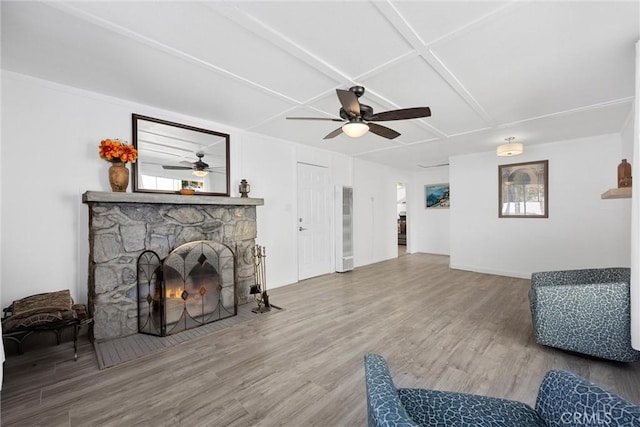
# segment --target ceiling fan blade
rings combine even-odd
[[[293,120],[311,120],[330,121],[342,122],[345,120],[335,118],[331,118],[313,117],[286,117],[286,119]]]
[[[323,139],[330,139],[335,137],[343,133],[341,126],[330,133],[326,135]]]
[[[344,109],[349,115],[354,116],[360,116],[360,105],[357,97],[355,93],[347,90],[336,89],[337,94],[340,101]]]
[[[393,110],[378,113],[374,114],[366,120],[375,121],[384,121],[401,120],[418,118],[431,116],[431,112],[429,107],[415,107],[417,108],[412,108]]]
[[[419,164],[416,166],[426,169],[431,168],[435,168],[445,166],[449,166],[449,165],[448,161],[447,163],[434,164],[430,165],[425,165]]]
[[[225,175],[226,173],[225,171],[221,171],[212,169],[210,168],[206,168],[208,169],[203,169],[206,171],[210,173]]]
[[[163,165],[162,167],[163,169],[174,170],[189,170],[193,169],[193,167],[179,166],[173,166]]]
[[[394,130],[384,126],[373,123],[367,123],[371,132],[388,139],[393,139],[401,135],[401,134]]]

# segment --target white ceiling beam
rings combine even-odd
[[[631,105],[634,100],[634,96],[622,98],[595,104],[557,112],[542,115],[512,122],[501,124],[496,127],[499,129],[511,127],[516,125],[532,121],[562,116],[593,110],[597,110],[606,107],[625,104]]]
[[[330,64],[257,18],[245,11],[232,4],[234,2],[204,2],[203,4],[225,17],[231,21],[277,47],[323,74],[332,80],[336,83],[336,88],[342,87],[347,82],[350,84],[356,84],[353,78]],[[307,100],[297,101],[301,105],[312,103],[331,92],[329,91]]]
[[[277,91],[271,89],[216,65],[168,45],[107,20],[80,9],[68,3],[62,2],[47,2],[46,5],[53,7],[63,12],[76,17],[97,26],[119,34],[130,39],[144,44],[150,47],[195,64],[214,72],[225,76],[285,101],[292,103],[297,103],[299,102]]]
[[[381,13],[390,23],[420,55],[423,60],[450,86],[484,122],[490,126],[495,126],[495,121],[466,88],[462,83],[433,52],[428,46],[432,46],[435,42],[432,42],[428,45],[424,42],[406,19],[402,15],[393,4],[392,0],[388,0],[384,2],[375,2],[373,3]],[[503,7],[493,12],[478,19],[438,39],[436,42],[444,40],[459,32],[464,28],[478,24],[499,11],[501,11],[506,7]]]

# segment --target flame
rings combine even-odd
[[[165,298],[181,298],[182,290],[181,288],[166,288],[165,294]]]

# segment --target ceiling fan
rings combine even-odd
[[[191,166],[180,166],[162,165],[163,169],[174,170],[193,170],[193,174],[199,177],[204,177],[210,172],[217,172],[209,167],[209,165],[202,160],[204,156],[204,152],[197,152],[196,155],[199,159],[195,162],[191,163]]]
[[[373,122],[411,119],[431,116],[431,112],[429,107],[420,107],[392,110],[379,113],[374,113],[373,108],[365,104],[361,104],[358,100],[365,92],[365,88],[361,86],[353,86],[348,90],[336,89],[337,95],[342,105],[339,111],[341,119],[335,118],[311,117],[287,117],[287,119],[298,120],[324,120],[340,122],[346,122],[344,125],[326,135],[324,139],[334,138],[344,132],[346,134],[351,137],[360,137],[369,131],[385,138],[389,139],[393,139],[401,135],[397,131]]]

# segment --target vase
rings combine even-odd
[[[632,185],[631,163],[630,165],[627,161],[627,159],[622,159],[621,163],[618,166],[618,188],[629,187],[633,186]]]
[[[114,162],[109,169],[109,181],[113,192],[126,192],[128,186],[129,180],[129,171],[123,162]]]

